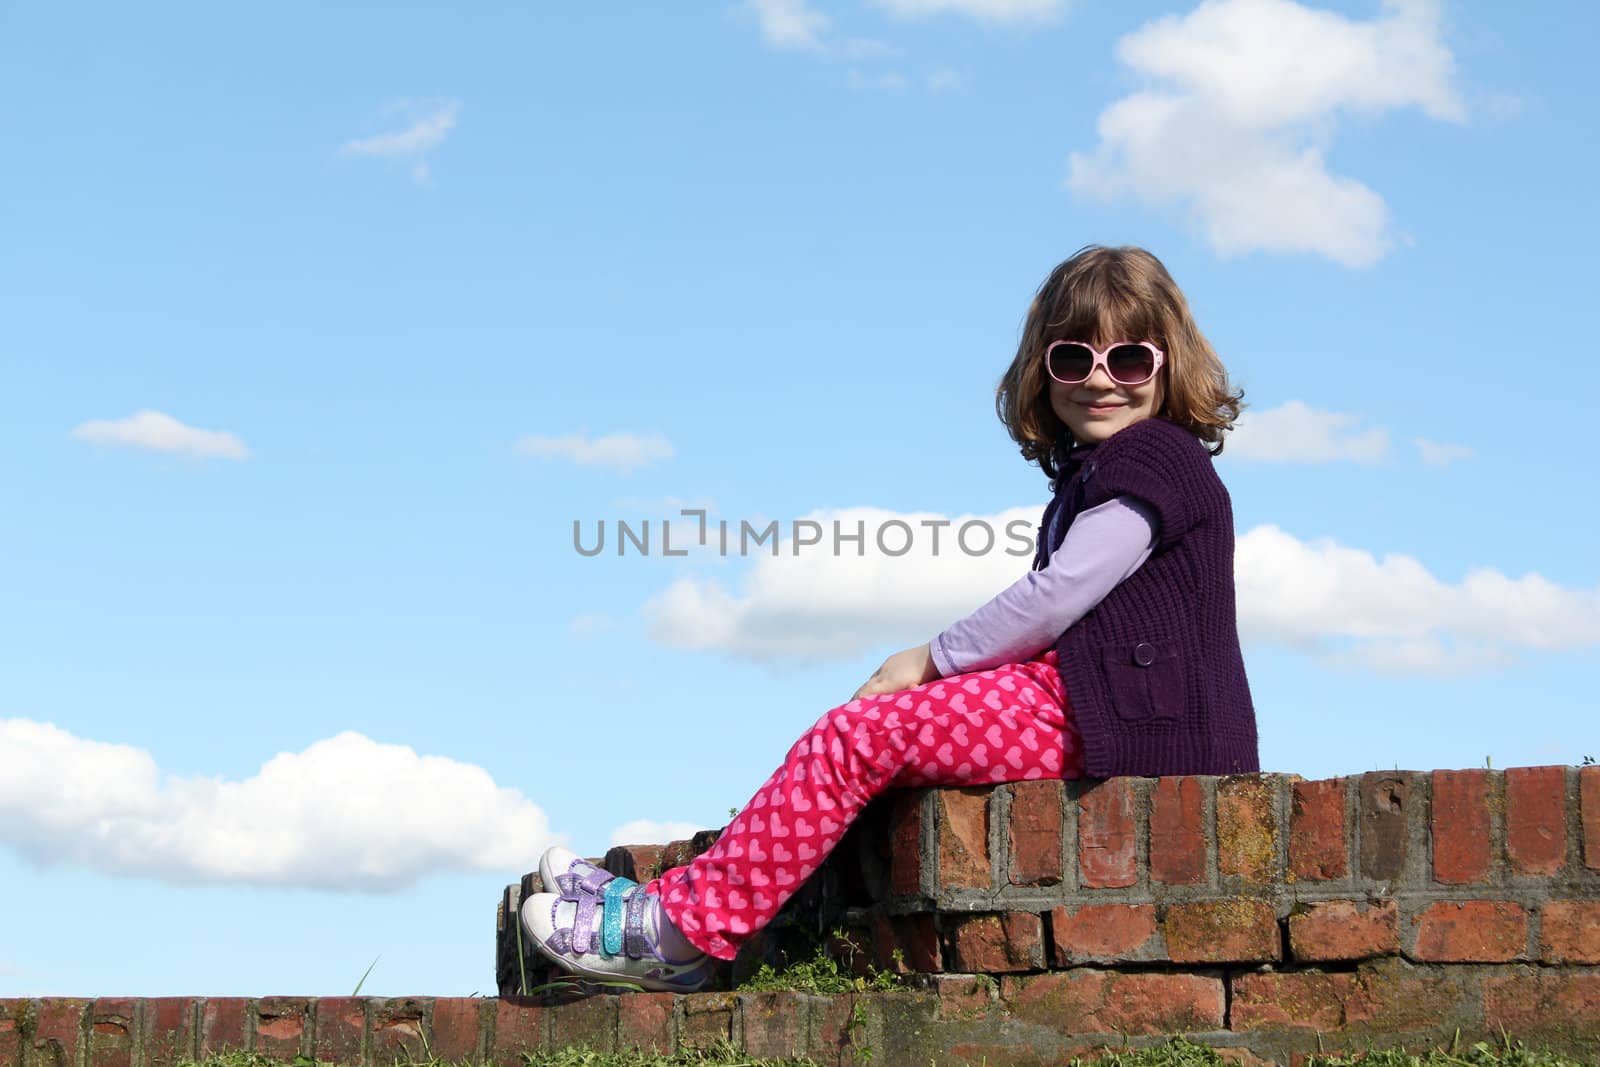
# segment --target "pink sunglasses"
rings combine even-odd
[[[1103,367],[1111,381],[1124,386],[1136,386],[1149,382],[1164,363],[1164,352],[1149,342],[1116,342],[1099,351],[1083,341],[1055,341],[1045,349],[1046,368],[1051,377],[1062,384],[1075,385],[1084,383],[1091,377],[1096,367]]]

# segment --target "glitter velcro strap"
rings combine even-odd
[[[626,956],[631,959],[640,959],[646,956],[649,950],[644,930],[644,914],[650,900],[641,889],[628,897],[626,901],[625,927],[624,932],[625,937],[624,946]]]
[[[577,886],[580,891],[592,894],[598,895],[603,889],[614,877],[611,873],[603,869],[595,867],[591,869],[578,880]]]
[[[578,897],[576,904],[576,910],[571,939],[573,952],[579,954],[589,951],[591,946],[593,914],[599,898],[585,894]]]
[[[624,894],[638,883],[624,877],[616,877],[606,883],[603,899],[601,948],[604,953],[615,956],[622,953],[623,943]]]

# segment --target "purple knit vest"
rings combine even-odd
[[[1224,774],[1260,771],[1256,723],[1237,632],[1233,569],[1234,535],[1231,501],[1203,444],[1191,433],[1163,418],[1149,418],[1129,426],[1093,448],[1072,451],[1040,526],[1054,532],[1053,541],[1042,536],[1033,567],[1040,569],[1076,514],[1125,493],[1147,502],[1161,517],[1156,547],[1143,565],[1057,640],[1059,673],[1084,743],[1088,777]]]

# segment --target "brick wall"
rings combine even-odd
[[[1114,779],[1100,782],[1038,781],[977,788],[900,790],[875,802],[781,917],[728,968],[729,985],[762,963],[806,953],[810,933],[844,929],[859,962],[924,975],[999,976],[994,1010],[1014,1025],[1027,1018],[1064,1040],[1122,1032],[1210,1034],[1210,1040],[1279,1055],[1344,1041],[1448,1041],[1456,1034],[1497,1037],[1499,1028],[1600,1054],[1600,767],[1379,773],[1317,781],[1279,774]],[[502,993],[550,975],[534,954],[519,955],[515,905],[539,881],[534,874],[504,892],[497,919],[497,967]],[[718,833],[706,830],[690,841],[613,849],[604,859],[607,868],[643,881],[709,847]]]
[[[1296,1063],[1310,1050],[1497,1040],[1501,1032],[1600,1062],[1600,767],[1546,767],[1491,771],[1386,772],[1315,782],[1279,775],[1018,783],[987,788],[908,790],[876,800],[783,913],[720,977],[724,988],[763,962],[810,952],[816,935],[844,929],[857,966],[873,962],[910,972],[908,991],[821,996],[790,992],[520,996],[552,976],[517,940],[516,902],[538,888],[536,874],[507,889],[498,906],[495,946],[501,998],[326,998],[0,999],[0,1067],[157,1067],[229,1048],[355,1064],[388,1064],[398,1056],[519,1065],[522,1051],[565,1047],[686,1049],[728,1039],[753,1056],[804,1054],[823,1061],[933,1064],[1053,1062],[1106,1045],[1159,1043],[1178,1033],[1220,1048],[1237,1064]],[[683,842],[611,850],[608,868],[642,881],[709,848],[716,830]]]

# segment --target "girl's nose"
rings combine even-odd
[[[1094,367],[1090,376],[1084,383],[1086,387],[1105,390],[1115,389],[1118,385],[1109,375],[1103,366]]]

